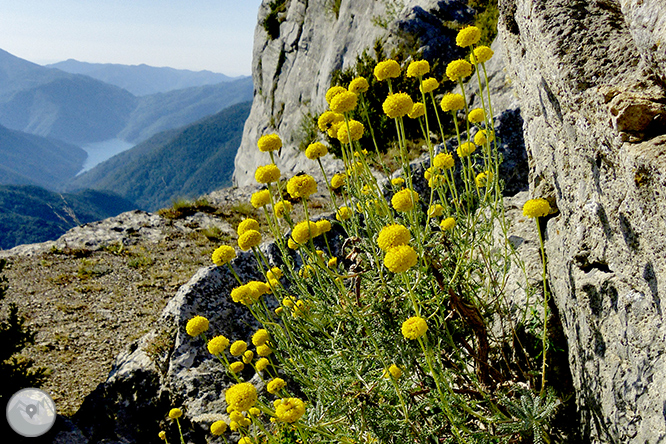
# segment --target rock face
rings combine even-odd
[[[526,147],[529,155],[531,196],[547,198],[557,210],[548,217],[545,232],[550,287],[569,343],[569,362],[575,386],[584,442],[601,443],[666,443],[666,323],[662,302],[666,289],[666,94],[663,81],[666,77],[664,42],[666,4],[658,0],[500,0],[500,35],[507,51],[511,77],[521,102]]]
[[[370,0],[342,1],[337,15],[333,10],[329,0],[285,0],[283,12],[278,9],[272,39],[264,27],[271,10],[271,1],[264,0],[259,11],[254,40],[253,71],[255,94],[250,116],[246,122],[242,142],[235,160],[234,184],[241,186],[253,184],[256,167],[270,162],[269,155],[258,151],[256,145],[258,138],[264,134],[277,132],[284,142],[280,157],[275,161],[285,175],[303,170],[319,176],[319,168],[315,162],[303,162],[304,157],[297,149],[302,134],[303,123],[326,110],[325,94],[330,86],[332,71],[353,67],[357,56],[367,49],[374,57],[373,44],[378,40],[384,43],[385,53],[391,55],[391,49],[407,42],[412,46],[416,45],[425,57],[439,57],[456,58],[460,49],[455,47],[455,31],[441,26],[442,21],[472,22],[474,11],[458,0],[410,0],[404,9],[396,14],[386,10],[386,2]],[[325,167],[329,169],[341,168],[339,163],[327,156]]]

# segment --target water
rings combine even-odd
[[[127,150],[133,147],[133,144],[119,139],[110,139],[105,141],[87,144],[80,147],[87,152],[88,156],[83,165],[83,169],[76,175],[79,175],[89,170],[98,164],[112,157],[117,154]]]

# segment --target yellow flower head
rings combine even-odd
[[[441,108],[444,112],[460,110],[465,107],[465,101],[462,95],[453,93],[445,94],[441,100],[440,105]]]
[[[329,220],[325,219],[322,219],[316,222],[318,232],[321,234],[328,232],[332,229],[332,226]]]
[[[166,440],[166,432],[164,431],[160,431],[158,435],[161,440]]]
[[[258,141],[258,147],[261,152],[266,152],[279,150],[282,146],[282,142],[280,138],[277,134],[269,134],[261,137]]]
[[[177,408],[174,408],[170,410],[168,415],[170,419],[176,419],[182,416],[183,413],[181,409]]]
[[[549,214],[550,210],[550,206],[547,200],[542,198],[528,200],[523,207],[523,215],[530,218],[543,217]]]
[[[461,47],[467,47],[477,43],[481,36],[481,32],[479,28],[475,26],[469,26],[459,31],[459,32],[456,38],[456,44]]]
[[[333,176],[331,180],[331,188],[335,190],[341,187],[345,184],[346,178],[346,174],[340,173],[338,173]]]
[[[245,436],[239,439],[237,444],[253,444],[251,437]],[[248,425],[249,427],[249,424]]]
[[[237,431],[238,430],[240,426],[239,426],[238,422],[234,421],[230,421],[229,425],[229,429],[233,432]]]
[[[322,157],[328,153],[328,148],[323,143],[319,142],[313,142],[306,148],[305,153],[306,157],[311,160],[316,160]]]
[[[282,398],[279,403],[274,403],[277,418],[281,421],[288,423],[294,423],[304,415],[305,411],[305,404],[300,398]]]
[[[385,80],[389,78],[395,78],[399,76],[401,71],[400,66],[395,60],[390,59],[378,63],[374,69],[374,74],[377,80],[381,81]]]
[[[395,187],[400,187],[404,186],[405,180],[405,179],[401,177],[396,177],[398,178],[393,178],[391,181],[392,185],[397,186]]]
[[[468,119],[470,123],[479,123],[484,121],[485,119],[485,114],[483,110],[479,108],[474,108],[476,109],[471,110],[468,115]]]
[[[319,117],[318,122],[318,126],[321,131],[324,132],[328,131],[334,124],[339,123],[344,121],[344,115],[330,111],[326,111]]]
[[[488,180],[492,180],[494,174],[490,171],[486,171],[479,173],[475,178],[475,182],[477,187],[486,187],[487,185]]]
[[[211,258],[214,264],[218,266],[222,266],[228,263],[236,257],[236,253],[234,248],[226,245],[222,245],[215,250],[212,254]]]
[[[452,229],[455,227],[456,223],[455,219],[452,217],[448,217],[441,222],[440,227],[442,230],[447,231]]]
[[[252,361],[254,357],[254,353],[250,350],[246,350],[243,354],[243,355],[242,359],[244,364],[250,364]]]
[[[341,124],[337,131],[337,139],[342,143],[350,143],[350,137],[352,142],[358,140],[364,135],[364,126],[361,122],[351,119],[349,121],[349,131],[346,124]]]
[[[472,154],[476,149],[476,145],[472,142],[466,142],[459,146],[456,151],[459,157],[463,158],[468,156]]]
[[[277,218],[282,218],[286,214],[290,213],[291,212],[293,208],[292,204],[288,201],[281,201],[277,203],[276,202],[274,209],[274,213]]]
[[[391,271],[395,273],[401,273],[416,265],[418,259],[416,251],[410,245],[399,245],[388,250],[384,259],[385,266]]]
[[[257,401],[257,389],[255,389],[253,385],[248,382],[242,382],[242,383],[234,385],[228,388],[224,396],[227,402],[227,405],[233,409],[240,412],[247,412]]]
[[[420,117],[424,115],[426,111],[426,108],[424,104],[420,102],[415,102],[417,103],[414,103],[412,108],[408,114],[408,117],[415,119]]]
[[[305,220],[299,223],[294,226],[291,236],[295,243],[301,245],[305,243],[310,239],[316,237],[319,233],[315,222]]]
[[[449,153],[444,152],[436,155],[433,161],[435,168],[442,170],[448,170],[454,166],[454,161],[453,156]]]
[[[272,352],[272,349],[267,344],[263,344],[256,347],[256,351],[258,356],[265,357],[269,356]]]
[[[475,134],[474,139],[474,143],[477,145],[482,146],[489,142],[491,142],[490,143],[494,141],[494,134],[493,132],[489,132],[486,130],[480,130]]]
[[[270,292],[270,287],[267,283],[259,281],[251,281],[246,284],[246,286],[250,288],[260,296],[266,294]]]
[[[217,420],[219,421],[215,421],[210,427],[210,430],[213,435],[218,436],[222,435],[226,432],[227,428],[227,424],[223,421],[221,420]]]
[[[452,81],[456,81],[462,79],[471,75],[472,71],[472,65],[464,59],[459,59],[451,62],[447,65],[446,72],[447,77]]]
[[[337,266],[338,261],[337,257],[333,257],[328,261],[327,266],[330,268],[336,268]]]
[[[287,184],[287,190],[292,198],[308,198],[309,196],[317,191],[317,184],[313,177],[306,174],[295,176],[290,179]]]
[[[251,199],[251,203],[254,208],[260,208],[265,206],[270,203],[270,194],[269,190],[261,190],[252,194]]]
[[[427,93],[431,92],[435,90],[439,87],[439,82],[434,78],[429,78],[423,80],[420,88],[423,93]]]
[[[402,375],[403,373],[401,368],[394,364],[391,364],[388,369],[388,373],[387,377],[389,375],[395,379],[399,379]]]
[[[240,236],[246,232],[250,230],[252,230],[259,231],[260,227],[259,223],[254,219],[252,218],[247,218],[242,221],[239,225],[237,229],[237,234]]]
[[[272,267],[267,273],[267,278],[270,280],[276,279],[281,279],[284,275],[280,268],[276,267]]]
[[[405,116],[410,112],[413,106],[413,101],[408,94],[400,92],[395,94],[390,94],[384,102],[383,105],[383,112],[390,118],[396,118]]]
[[[270,363],[270,361],[266,358],[260,358],[255,365],[256,370],[259,371],[263,371],[267,368]]]
[[[247,251],[254,247],[258,246],[261,242],[262,238],[262,234],[255,230],[248,230],[241,235],[238,239],[238,243],[239,247],[242,251]]]
[[[230,295],[233,301],[248,306],[258,301],[261,295],[257,289],[253,286],[246,284],[235,288],[231,291]]]
[[[409,65],[407,69],[407,77],[421,77],[429,72],[430,68],[429,64],[427,60],[422,60],[418,61],[412,61]]]
[[[490,48],[486,46],[480,46],[475,48],[473,52],[470,56],[471,61],[473,64],[484,63],[492,58],[495,52]]]
[[[240,361],[234,361],[236,362],[232,362],[229,366],[229,370],[233,373],[237,374],[243,371],[245,367],[244,363]]]
[[[209,329],[209,321],[205,317],[201,316],[196,316],[189,320],[186,325],[186,330],[189,335],[194,337],[198,336]]]
[[[245,341],[239,340],[233,343],[230,348],[230,352],[232,356],[239,356],[243,354],[247,349],[247,344]]]
[[[431,205],[428,211],[428,216],[431,217],[440,217],[442,216],[444,211],[444,207],[440,204],[433,204],[435,205]]]
[[[411,233],[406,227],[400,224],[394,224],[383,227],[378,236],[377,241],[378,245],[381,250],[386,251],[396,246],[408,244],[411,239]]]
[[[403,335],[406,339],[415,340],[423,336],[426,332],[428,328],[426,321],[420,317],[416,316],[410,318],[403,322],[401,330]]]
[[[253,345],[258,346],[265,344],[269,339],[269,335],[266,329],[259,329],[253,334],[252,339],[252,341]]]
[[[350,82],[349,87],[349,91],[358,94],[366,92],[369,88],[369,85],[367,80],[363,77],[357,77]]]
[[[309,265],[304,265],[299,271],[299,276],[307,279],[313,276],[314,276],[315,272],[314,267],[308,264]]]
[[[418,202],[419,201],[419,197],[418,193],[412,190],[408,189],[404,189],[399,191],[393,196],[391,201],[393,208],[397,211],[402,212],[411,211]]]
[[[258,167],[255,173],[255,178],[258,183],[269,183],[276,182],[280,177],[281,173],[277,166],[273,164],[269,164],[267,165]]]
[[[266,387],[268,392],[271,394],[276,394],[281,390],[286,387],[286,383],[283,379],[279,378],[275,378],[268,382],[268,383]]]
[[[344,91],[335,95],[332,99],[330,103],[330,107],[332,111],[340,114],[351,111],[357,106],[358,95],[350,91]]]
[[[352,215],[352,211],[349,207],[345,206],[341,207],[340,207],[336,213],[336,218],[338,221],[342,221],[350,219]]]
[[[325,96],[326,100],[329,105],[330,106],[332,99],[337,95],[343,92],[347,92],[347,89],[341,86],[334,86],[330,88],[329,88]]]
[[[229,345],[229,341],[224,335],[220,335],[213,338],[208,342],[207,346],[208,350],[211,354],[216,355],[221,354]]]

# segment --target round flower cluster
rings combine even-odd
[[[279,150],[282,146],[282,142],[280,138],[277,134],[268,134],[270,135],[265,135],[261,137],[258,141],[258,147],[261,152],[266,152]]]
[[[335,190],[341,187],[345,184],[346,178],[346,174],[340,173],[338,173],[333,176],[331,180],[331,188]]]
[[[401,273],[416,265],[418,259],[416,251],[410,245],[399,245],[388,250],[388,251],[384,259],[384,263],[389,270],[395,273]]]
[[[261,242],[263,236],[256,230],[248,230],[241,235],[238,239],[238,243],[239,247],[242,251],[247,251],[254,247],[258,246]]]
[[[423,93],[428,93],[433,91],[439,87],[439,82],[434,78],[429,78],[423,80],[421,85],[420,88]]]
[[[325,96],[326,100],[330,107],[333,98],[339,94],[347,91],[347,89],[341,86],[334,86],[330,88],[329,88]]]
[[[332,227],[331,222],[327,219],[322,219],[316,222],[318,233],[321,234],[331,231]]]
[[[464,59],[459,59],[451,62],[447,65],[446,72],[447,77],[452,81],[456,81],[463,78],[470,76],[472,72],[472,65]]]
[[[337,130],[337,139],[342,143],[350,143],[350,137],[352,142],[353,141],[359,140],[363,135],[365,129],[363,124],[361,122],[351,119],[348,122],[349,129],[345,123],[341,124]]]
[[[209,321],[205,317],[201,316],[196,316],[189,320],[186,325],[186,331],[189,335],[194,337],[198,336],[208,330],[209,326]]]
[[[460,110],[465,107],[465,101],[462,95],[453,93],[445,94],[441,100],[440,105],[441,108],[444,112]]]
[[[454,166],[454,161],[453,156],[449,153],[441,153],[436,155],[433,161],[435,168],[442,170],[448,170]]]
[[[293,208],[292,204],[288,201],[281,201],[277,203],[276,202],[274,209],[274,213],[277,218],[282,218],[286,214],[290,213],[291,212]]]
[[[274,401],[275,412],[278,419],[284,422],[290,423],[294,423],[304,415],[305,411],[305,404],[300,398],[282,398],[284,399]]]
[[[343,113],[351,111],[357,106],[357,94],[350,91],[345,90],[335,95],[332,99],[330,103],[330,107],[333,112],[342,114]]]
[[[395,194],[392,198],[391,202],[393,207],[396,211],[403,212],[411,211],[419,200],[419,196],[417,192],[409,189],[403,189]]]
[[[259,371],[263,371],[267,368],[270,363],[270,361],[266,358],[260,358],[255,365],[256,370]]]
[[[456,38],[456,44],[461,47],[467,47],[477,43],[481,36],[481,31],[478,27],[474,26],[469,26],[459,31],[459,32]]]
[[[391,78],[395,78],[399,76],[401,71],[400,66],[395,60],[390,59],[378,63],[374,69],[374,74],[378,81],[382,81]]]
[[[398,178],[393,178],[391,181],[392,185],[397,186],[395,187],[400,187],[404,186],[405,180],[405,179],[401,177],[396,177]]]
[[[259,166],[256,170],[255,174],[255,178],[258,183],[269,183],[276,182],[280,177],[281,173],[277,166],[273,164],[269,164],[264,166]]]
[[[452,229],[455,227],[456,223],[455,219],[452,217],[448,217],[441,222],[440,227],[442,230],[447,231]]]
[[[349,87],[349,91],[353,92],[357,94],[363,93],[367,91],[369,89],[369,85],[367,80],[363,77],[357,77],[350,82]]]
[[[217,420],[219,421],[215,421],[210,427],[210,430],[213,435],[218,436],[222,435],[226,432],[227,428],[227,424],[222,420]]]
[[[530,218],[543,217],[549,214],[550,210],[550,206],[547,200],[542,198],[528,200],[523,207],[523,215]]]
[[[428,211],[428,216],[432,218],[433,217],[440,217],[442,216],[444,211],[444,207],[440,204],[433,204],[435,205],[431,205]]]
[[[229,351],[232,356],[239,356],[243,354],[247,349],[247,344],[245,341],[239,340],[234,342],[231,346]]]
[[[415,102],[417,103],[414,103],[412,108],[408,114],[408,117],[415,119],[420,117],[424,115],[426,111],[426,108],[424,104],[420,102]]]
[[[252,361],[254,357],[254,353],[250,350],[246,350],[243,354],[242,359],[244,364],[250,364]]]
[[[389,370],[385,370],[385,374],[384,376],[388,378],[389,376],[394,378],[395,379],[399,379],[402,375],[403,373],[401,368],[394,364],[391,364],[388,369]]]
[[[429,72],[430,68],[429,64],[427,60],[422,60],[418,61],[412,61],[409,65],[407,69],[407,77],[421,77]]]
[[[326,111],[319,117],[318,122],[318,127],[322,132],[326,132],[331,129],[333,125],[344,121],[344,115],[330,111]]]
[[[270,194],[269,190],[262,190],[256,192],[252,194],[251,199],[251,203],[254,208],[260,208],[265,206],[270,203]]]
[[[468,119],[470,123],[479,123],[484,121],[485,119],[485,114],[483,110],[479,108],[474,108],[476,109],[471,110],[468,115]]]
[[[336,213],[336,218],[338,221],[342,221],[350,219],[352,215],[352,211],[349,207],[345,206],[341,207],[340,207]]]
[[[248,306],[258,301],[262,294],[257,287],[248,283],[235,288],[231,291],[230,295],[233,301]]]
[[[228,263],[236,257],[236,253],[234,247],[223,245],[219,247],[212,253],[211,258],[214,264],[218,266],[222,266]]]
[[[247,218],[240,222],[239,226],[237,228],[237,234],[240,236],[246,232],[252,230],[258,231],[260,229],[260,225],[259,224],[255,219],[251,218]]]
[[[257,346],[256,351],[257,349],[257,355],[263,357],[269,356],[272,352],[272,350],[267,344],[264,344]]]
[[[283,379],[279,378],[275,378],[268,382],[266,387],[268,392],[271,394],[276,394],[281,390],[286,387],[286,383]]]
[[[174,408],[170,410],[168,415],[170,419],[176,419],[182,416],[182,410],[178,408]]]
[[[468,142],[461,144],[457,149],[457,153],[459,157],[466,157],[472,154],[476,149],[476,145],[472,142]]]
[[[475,134],[474,139],[474,143],[477,145],[484,145],[489,142],[493,142],[494,140],[494,133],[492,132],[487,132],[487,130],[480,130]]]
[[[257,392],[255,387],[250,383],[244,382],[246,383],[240,383],[228,388],[225,394],[225,399],[229,407],[236,411],[240,411],[240,412],[249,410],[257,402]]]
[[[322,157],[328,153],[328,148],[323,143],[319,142],[313,142],[306,148],[305,153],[306,157],[311,160],[316,160]]]
[[[484,63],[492,58],[495,52],[490,48],[486,46],[480,46],[475,48],[472,54],[470,54],[470,59],[473,64]]]
[[[287,190],[292,198],[308,198],[309,196],[317,191],[317,184],[313,177],[306,174],[295,176],[290,179],[287,184]]]
[[[207,346],[208,350],[211,354],[216,355],[221,354],[229,345],[230,341],[223,335],[220,335],[213,338],[208,342]]]
[[[235,361],[229,365],[229,369],[232,373],[236,374],[241,372],[244,370],[245,366],[243,362],[239,361]]]
[[[266,275],[269,280],[277,280],[282,278],[284,274],[283,273],[278,267],[272,267],[267,273]]]
[[[309,240],[319,235],[319,233],[316,222],[310,221],[302,221],[295,225],[292,230],[291,237],[296,244],[301,245],[305,243]]]
[[[416,316],[410,318],[403,322],[401,330],[403,335],[406,339],[414,340],[419,338],[423,336],[426,332],[428,327],[426,321],[420,317]]]
[[[475,182],[477,187],[486,187],[488,182],[488,180],[492,180],[493,176],[492,172],[490,171],[486,171],[479,173],[475,178]]]
[[[253,335],[252,337],[252,341],[253,345],[258,346],[262,345],[268,342],[269,338],[269,335],[266,329],[258,329]]]
[[[378,236],[377,241],[379,248],[384,251],[388,251],[389,249],[400,245],[407,245],[411,239],[411,233],[406,227],[400,224],[393,224],[383,227]]]
[[[410,112],[413,106],[413,101],[408,94],[400,92],[395,94],[390,94],[384,102],[383,105],[383,112],[390,118],[396,118],[405,116]]]

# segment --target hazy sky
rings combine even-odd
[[[144,64],[194,70],[205,69],[233,76],[250,74],[253,33],[257,22],[257,13],[261,0],[0,0],[0,48],[18,57],[40,64],[52,63],[72,58],[81,61],[99,63]]]

